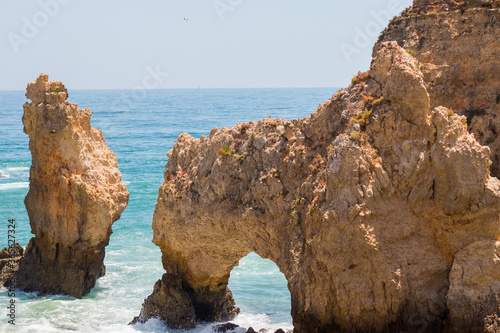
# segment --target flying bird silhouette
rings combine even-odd
[[[184,18],[184,21],[188,21],[188,18]]]

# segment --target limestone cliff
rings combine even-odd
[[[452,108],[454,112],[467,117],[469,131],[475,134],[476,139],[483,145],[488,145],[491,149],[493,164],[491,169],[494,176],[500,177],[500,139],[497,134],[500,130],[500,87],[499,83],[500,71],[500,43],[497,38],[500,34],[500,0],[494,0],[447,0],[443,1],[415,0],[416,4],[407,10],[400,16],[393,19],[389,26],[382,34],[379,42],[395,40],[419,61],[419,66],[431,98],[432,107],[441,106]],[[379,44],[374,47],[374,55],[379,45]]]
[[[30,172],[30,188],[25,200],[32,230],[35,237],[30,240],[20,264],[17,280],[18,287],[27,291],[39,291],[43,293],[60,293],[81,297],[90,291],[94,286],[97,278],[104,274],[104,264],[105,249],[112,231],[112,223],[117,220],[127,204],[129,195],[117,166],[117,157],[107,146],[101,131],[91,127],[90,123],[91,113],[89,108],[82,110],[75,104],[67,102],[68,92],[60,81],[49,82],[47,74],[41,74],[36,81],[28,84],[26,97],[33,101],[24,105],[23,125],[25,133],[29,135],[32,164]]]
[[[237,312],[227,285],[230,273],[242,257],[252,251],[275,262],[287,279],[292,301],[292,316],[296,333],[335,332],[458,332],[475,331],[500,332],[500,180],[490,176],[490,148],[481,145],[467,129],[469,119],[440,104],[454,101],[446,84],[455,85],[455,81],[440,80],[441,89],[429,84],[426,66],[393,41],[377,43],[369,71],[355,76],[351,85],[324,103],[309,117],[297,120],[267,119],[212,131],[209,136],[196,139],[182,133],[170,152],[153,219],[154,243],[160,247],[165,274],[145,303],[137,320],[143,322],[152,317],[159,317],[172,327],[192,327],[196,321],[226,320]],[[472,93],[483,96],[486,108],[496,107],[488,99],[495,94],[485,86],[483,91],[477,81],[471,81]],[[489,77],[485,58],[475,58],[479,63],[471,75],[487,76],[492,86],[498,87],[498,78]],[[440,22],[441,14],[424,13],[430,1],[416,2],[422,9],[422,20]],[[490,15],[492,10],[466,6],[464,19],[477,14]],[[450,66],[462,60],[437,49],[436,59],[440,57]],[[430,30],[426,42],[431,43],[449,31]],[[491,29],[483,25],[485,42],[494,43]],[[476,99],[459,97],[453,106],[475,103]],[[434,57],[434,49],[430,43],[428,57]],[[459,14],[446,12],[443,16]]]

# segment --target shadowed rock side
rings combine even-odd
[[[111,226],[114,221],[118,220],[128,201],[129,195],[117,166],[117,157],[107,146],[101,131],[91,127],[90,122],[91,114],[90,109],[81,110],[74,104],[66,102],[68,95],[65,86],[59,81],[49,82],[47,74],[41,74],[37,80],[28,85],[26,97],[33,101],[24,105],[23,125],[25,133],[29,135],[32,164],[30,172],[30,188],[25,200],[32,230],[35,237],[31,239],[22,258],[17,278],[18,287],[26,291],[39,291],[43,293],[64,294],[81,297],[89,292],[95,285],[96,279],[105,273],[103,262],[105,249],[112,231]]]
[[[164,182],[160,188],[153,221],[154,243],[161,248],[163,266],[167,272],[146,301],[137,320],[143,322],[152,317],[159,317],[173,327],[192,327],[196,321],[225,320],[235,314],[234,302],[227,287],[230,272],[242,257],[252,251],[275,262],[287,279],[292,301],[292,316],[296,333],[348,331],[373,332],[440,332],[444,330],[498,331],[500,288],[499,284],[500,182],[490,176],[490,149],[479,144],[467,130],[467,119],[444,107],[434,107],[418,62],[394,41],[379,44],[369,71],[354,78],[352,84],[321,105],[310,117],[291,121],[271,118],[210,131],[210,136],[197,139],[182,133],[168,155]],[[171,312],[165,310],[165,304],[185,309]]]
[[[388,28],[381,34],[380,41],[374,48],[374,55],[382,41],[396,41],[419,61],[419,68],[423,73],[426,86],[431,97],[431,107],[442,106],[452,108],[455,113],[466,116],[469,130],[482,145],[487,145],[491,148],[492,168],[492,176],[500,177],[500,114],[500,44],[498,40],[500,33],[500,0],[470,0],[466,1],[450,0],[441,1],[415,0],[416,4],[391,21]]]

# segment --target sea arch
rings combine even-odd
[[[275,263],[270,260],[262,258],[257,254],[251,251],[248,255],[241,259],[237,267],[234,267],[231,273],[228,286],[233,293],[236,304],[241,310],[240,316],[235,319],[237,324],[244,327],[251,326],[257,328],[282,328],[289,327],[291,323],[291,301],[286,279]]]
[[[153,293],[146,300],[139,316],[134,321],[144,322],[153,317],[160,317],[170,328],[192,328],[199,322],[222,322],[232,320],[239,312],[228,284],[231,272],[238,265],[239,261],[250,253],[255,253],[261,258],[271,260],[284,275],[291,298],[291,313],[295,328],[306,320],[303,315],[304,303],[303,290],[312,286],[303,284],[301,276],[296,274],[300,269],[299,253],[302,241],[298,238],[294,246],[283,246],[283,242],[290,243],[289,236],[294,232],[269,232],[264,229],[254,228],[262,216],[255,215],[235,216],[234,211],[217,210],[199,220],[192,213],[190,221],[183,220],[180,213],[162,203],[156,206],[153,228],[155,237],[153,242],[161,248],[163,266],[167,272],[155,285]],[[296,228],[295,223],[290,223],[291,228]],[[186,229],[186,223],[191,226]]]

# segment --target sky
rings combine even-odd
[[[12,1],[0,0],[0,90],[22,90],[42,72],[50,74],[50,80],[61,80],[68,89],[207,88],[344,87],[358,71],[366,71],[370,64],[372,46],[391,18],[412,4],[410,0],[367,0],[347,1],[325,0],[104,0],[24,0]]]

